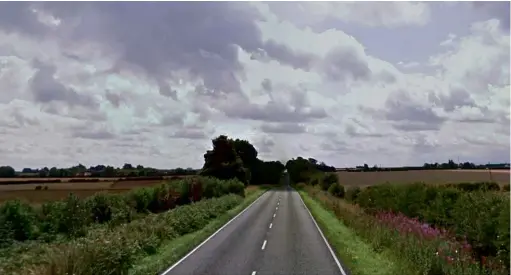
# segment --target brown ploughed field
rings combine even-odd
[[[71,193],[81,198],[87,197],[99,192],[116,193],[125,192],[135,188],[153,186],[161,184],[163,180],[152,180],[116,181],[118,178],[98,178],[102,181],[96,182],[64,182],[70,179],[61,179],[63,183],[29,183],[0,185],[0,203],[7,200],[20,199],[28,202],[32,204],[41,204],[45,202],[64,199]],[[29,178],[17,179],[18,181],[29,182]],[[41,186],[42,190],[35,190],[37,186]],[[171,177],[174,178],[180,178],[183,176]],[[39,177],[33,180],[41,180]],[[45,180],[51,180],[51,178],[45,178]],[[44,190],[45,186],[49,189]],[[7,179],[11,181],[14,179]]]
[[[337,172],[340,183],[347,186],[356,186],[363,187],[387,182],[394,183],[403,183],[424,182],[430,184],[457,183],[462,182],[470,182],[493,181],[501,185],[508,184],[510,183],[510,175],[509,170],[491,170],[491,176],[489,170],[419,170],[417,171],[396,171],[360,172]]]

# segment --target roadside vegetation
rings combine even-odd
[[[421,183],[376,185],[365,188],[351,187],[346,189],[340,184],[338,179],[316,168],[314,164],[304,159],[290,160],[286,165],[291,178],[306,200],[310,197],[337,218],[337,222],[313,213],[319,220],[324,231],[333,233],[336,238],[347,238],[347,236],[337,236],[342,231],[332,229],[341,226],[348,228],[373,249],[358,253],[346,253],[346,244],[341,245],[333,237],[329,238],[340,257],[345,259],[353,274],[493,274],[509,274],[510,212],[509,187],[501,189],[497,184],[489,182],[431,185]],[[376,253],[385,260],[392,259],[394,270],[386,273],[380,269],[379,273],[372,273],[358,263],[363,262],[359,257],[375,257],[370,253]]]
[[[225,136],[221,136],[213,140],[213,149],[205,154],[205,164],[199,175],[166,182],[154,187],[138,188],[125,193],[113,194],[99,193],[86,198],[79,198],[72,194],[65,200],[47,202],[40,206],[35,206],[19,200],[9,200],[0,205],[0,274],[72,274],[79,275],[126,274],[130,273],[141,274],[156,273],[167,267],[161,260],[161,255],[170,255],[173,259],[182,256],[198,242],[206,238],[212,229],[219,226],[257,198],[265,187],[279,183],[285,166],[279,162],[267,162],[258,159],[256,149],[247,141],[230,139]],[[152,257],[161,261],[146,261]],[[263,188],[252,187],[261,185]]]

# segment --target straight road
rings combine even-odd
[[[311,274],[348,275],[347,270],[340,265],[297,192],[291,188],[287,187],[281,189],[268,191],[264,194],[243,212],[205,242],[163,273],[162,275],[265,275]]]

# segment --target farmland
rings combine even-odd
[[[86,198],[99,192],[116,193],[125,192],[135,188],[156,186],[162,182],[162,180],[120,180],[120,178],[86,178],[91,181],[97,179],[100,181],[92,182],[69,182],[70,180],[79,178],[46,178],[45,181],[58,180],[63,181],[59,183],[29,183],[35,180],[41,180],[41,178],[21,178],[13,179],[9,178],[7,179],[0,179],[0,183],[3,181],[11,181],[15,180],[21,182],[18,184],[0,184],[0,202],[14,199],[18,199],[26,201],[32,204],[41,204],[45,202],[64,199],[71,193],[75,194],[78,198]],[[165,180],[175,180],[186,176],[173,176],[171,177],[166,177]]]
[[[493,181],[501,185],[510,184],[510,177],[509,170],[491,170],[491,176],[489,170],[413,170],[411,171],[404,171],[352,172],[337,172],[340,183],[348,187],[353,186],[364,187],[388,182],[400,184],[404,183],[423,182],[429,184],[441,184],[448,183],[471,182]]]

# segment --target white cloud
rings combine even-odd
[[[126,162],[158,167],[200,167],[213,137],[223,134],[252,141],[263,158],[284,160],[300,155],[314,157],[333,165],[357,165],[363,163],[386,165],[420,164],[426,161],[444,161],[457,155],[476,161],[508,161],[508,156],[498,152],[509,151],[509,33],[504,32],[499,17],[474,22],[467,28],[447,32],[436,47],[426,48],[429,61],[391,61],[372,55],[362,43],[363,35],[355,28],[415,28],[416,37],[427,31],[436,14],[424,3],[284,3],[288,10],[272,3],[225,3],[207,3],[217,15],[203,16],[197,5],[166,3],[114,4],[128,6],[122,11],[103,4],[87,4],[81,9],[70,4],[41,4],[38,15],[21,13],[25,6],[11,12],[19,15],[16,22],[0,19],[0,141],[4,144],[2,161],[19,169],[28,166],[68,166],[80,162],[87,165],[104,164],[121,165]],[[162,12],[172,7],[174,12],[185,11],[194,16],[167,18]],[[134,36],[153,28],[157,38],[135,40]],[[102,28],[80,23],[92,21],[103,22]],[[136,18],[136,24],[124,25],[126,18]],[[319,24],[330,27],[325,30],[314,28]],[[350,25],[350,32],[345,31],[342,24]]]

